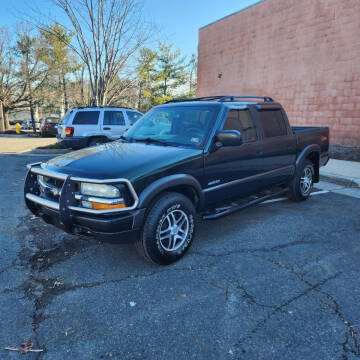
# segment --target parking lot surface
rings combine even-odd
[[[26,170],[24,164],[42,160],[12,155],[0,155],[1,178],[0,211],[0,359],[16,359],[21,357],[20,353],[4,350],[6,346],[17,347],[29,338],[33,341],[34,349],[43,349],[42,353],[31,353],[23,357],[29,359],[302,359],[360,359],[360,199],[337,192],[321,193],[302,203],[294,203],[286,200],[259,205],[216,221],[200,223],[195,241],[185,258],[172,266],[160,267],[144,262],[136,253],[132,245],[106,244],[66,234],[44,223],[25,209],[22,188]]]
[[[45,146],[52,144],[55,144],[58,140],[54,137],[43,138],[41,137],[29,137],[25,135],[15,136],[17,135],[2,135],[0,138],[0,154],[19,153],[30,151],[38,147]]]

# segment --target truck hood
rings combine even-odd
[[[202,150],[198,149],[176,147],[142,143],[129,143],[113,142],[98,146],[84,149],[56,157],[42,164],[43,168],[58,172],[80,177],[99,179],[122,178],[126,178],[133,181],[144,176],[151,175],[163,170],[169,170],[170,167],[185,163],[189,160],[202,156]]]

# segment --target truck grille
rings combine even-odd
[[[38,213],[41,205],[42,206],[59,211],[62,217],[69,217],[69,211],[75,211],[94,214],[110,214],[120,212],[133,210],[138,206],[139,199],[131,183],[128,179],[122,178],[106,179],[104,180],[100,179],[82,178],[47,170],[41,167],[39,163],[27,165],[29,171],[26,177],[24,186],[25,200],[28,207],[33,213]],[[80,183],[87,182],[98,184],[124,184],[124,198],[126,194],[125,203],[130,204],[126,207],[117,208],[111,209],[92,209],[82,206],[82,202],[80,194]]]
[[[62,187],[64,183],[64,180],[53,178],[48,176],[38,175],[38,182],[39,186],[40,194],[41,197],[52,201],[59,202],[60,200],[60,196]]]

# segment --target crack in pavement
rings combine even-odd
[[[325,296],[329,300],[331,301],[334,307],[334,313],[338,318],[345,326],[348,329],[345,333],[345,340],[341,344],[343,350],[342,359],[346,360],[348,358],[347,354],[350,352],[359,358],[360,354],[360,343],[356,336],[357,334],[353,324],[349,321],[345,319],[340,309],[338,301],[329,293],[316,288],[315,291]],[[260,257],[263,259],[270,262],[279,267],[288,271],[296,276],[304,283],[308,286],[313,286],[310,282],[303,277],[307,274],[296,271],[293,267],[289,266],[282,262],[276,260]],[[349,342],[352,341],[352,344]],[[349,347],[352,345],[352,348]]]
[[[201,256],[214,257],[229,256],[233,254],[242,254],[265,253],[269,253],[279,251],[291,247],[301,245],[324,244],[330,244],[331,242],[327,240],[297,240],[285,243],[273,246],[274,247],[266,248],[267,247],[245,249],[229,250],[231,251],[213,253],[204,251],[190,250],[192,254],[195,254]],[[309,237],[321,236],[325,238],[327,237],[327,233],[322,233],[320,234],[314,233],[310,234],[305,234],[300,237],[302,239]],[[348,231],[348,227],[343,229],[338,229],[335,231],[330,231],[331,235]]]
[[[233,291],[234,290],[236,289],[242,292],[242,294],[243,294],[241,298],[246,300],[249,304],[256,305],[263,308],[267,308],[274,309],[275,307],[276,306],[259,303],[255,298],[255,296],[250,293],[243,284],[241,284],[234,279],[231,279],[232,282],[236,282],[236,286],[235,287],[227,280],[225,280],[225,286],[224,286],[217,284],[215,280],[209,280],[204,278],[200,276],[199,278],[206,283],[223,291],[224,291],[225,301],[227,301],[231,292],[229,290],[231,287]],[[224,282],[224,279],[221,279],[222,282]]]
[[[201,255],[199,256],[216,257],[229,256],[235,254],[251,254],[260,252],[265,253],[275,252],[287,248],[300,245],[306,245],[321,244],[330,243],[327,241],[314,241],[297,240],[295,241],[278,245],[275,246],[270,248],[261,248],[245,249],[241,249],[229,251],[228,252],[216,253],[217,254],[207,252],[195,251],[191,251],[192,254]]]
[[[34,300],[35,306],[35,311],[33,315],[33,328],[36,330],[40,323],[49,317],[43,315],[43,309],[47,307],[55,297],[70,291],[75,291],[79,289],[87,289],[110,284],[119,283],[124,281],[142,278],[146,278],[160,274],[178,271],[202,271],[210,268],[215,264],[211,263],[203,266],[197,267],[190,266],[186,267],[181,267],[169,268],[141,274],[131,274],[118,279],[107,280],[90,283],[86,283],[75,285],[70,285],[60,282],[56,279],[48,278],[42,278],[35,277],[33,273],[30,276],[28,281],[23,284],[20,288],[8,289],[8,291],[13,291],[20,290],[24,291],[27,297]]]
[[[240,339],[237,343],[234,344],[234,347],[238,347],[242,348],[242,352],[245,352],[243,345],[244,341],[251,339],[253,335],[265,325],[269,319],[284,308],[292,303],[297,300],[320,287],[329,281],[335,279],[342,273],[340,272],[328,277],[317,283],[309,287],[300,293],[290,298],[280,305],[275,307],[275,309],[266,316],[266,317],[259,321],[257,323],[250,331],[249,334]]]

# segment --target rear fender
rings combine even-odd
[[[309,159],[314,163],[315,177],[315,183],[319,182],[319,168],[321,149],[319,145],[313,144],[305,147],[302,151],[297,158],[296,163],[296,170],[301,169],[302,164],[305,159]]]

